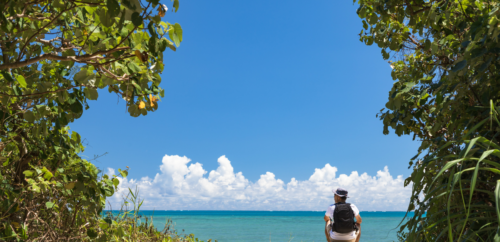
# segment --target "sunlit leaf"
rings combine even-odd
[[[54,203],[52,202],[46,202],[45,204],[47,209],[52,209],[50,208],[54,207]]]
[[[140,101],[138,107],[140,109],[144,109],[146,104],[144,103],[146,102]]]
[[[67,189],[73,189],[75,186],[75,182],[69,182],[71,183],[67,183],[64,187]]]

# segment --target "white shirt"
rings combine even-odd
[[[330,232],[330,236],[332,239],[339,240],[349,240],[356,239],[357,234],[356,232],[358,231],[354,230],[353,232],[347,233],[339,233],[332,231]],[[334,223],[333,218],[333,213],[335,209],[335,204],[333,204],[328,207],[326,212],[325,215],[330,217],[332,221],[332,223]],[[351,207],[355,216],[359,215],[359,210],[354,204],[350,204]]]

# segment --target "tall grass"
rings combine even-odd
[[[491,100],[489,110],[489,117],[478,123],[465,133],[462,139],[446,142],[438,149],[417,164],[411,178],[413,185],[412,201],[408,211],[415,209],[414,216],[400,228],[400,241],[491,241],[500,242],[499,228],[500,214],[500,143],[498,139],[500,131],[499,111]],[[408,228],[408,232],[404,232],[404,228]]]
[[[202,242],[192,234],[187,235],[179,234],[175,229],[171,219],[166,219],[164,227],[160,229],[154,226],[153,220],[154,216],[145,216],[141,214],[140,210],[144,200],[140,200],[138,188],[134,191],[129,188],[127,195],[123,197],[123,201],[119,211],[114,212],[112,209],[105,212],[99,223],[99,227],[95,237],[97,241],[150,241],[173,242]],[[207,242],[213,242],[210,238]]]

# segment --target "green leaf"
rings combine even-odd
[[[438,51],[438,43],[434,41],[433,43],[432,41],[431,48],[432,54],[435,55]]]
[[[45,167],[43,167],[42,171],[44,174],[43,176],[45,180],[50,180],[53,176],[53,174]]]
[[[381,51],[383,56],[383,59],[387,60],[387,58],[388,60],[390,56],[389,53],[387,53],[385,49],[381,49],[383,50]]]
[[[139,110],[137,106],[138,105],[132,104],[130,105],[129,106],[128,111],[132,117],[138,117],[140,114]]]
[[[102,79],[102,81],[103,85],[107,86],[108,85],[112,85],[114,83],[114,79],[104,76]]]
[[[81,103],[79,102],[81,101],[75,100],[76,101],[72,104],[70,106],[71,111],[75,113],[81,113],[83,111],[83,107]]]
[[[32,123],[35,121],[35,117],[32,111],[29,110],[25,112],[24,115],[24,119],[29,122]]]
[[[16,75],[16,78],[19,83],[19,87],[20,86],[24,88],[28,87],[27,86],[27,84],[24,77],[21,75]]]
[[[151,52],[156,55],[157,50],[156,45],[156,39],[155,37],[151,37],[148,42],[148,46]]]
[[[142,88],[134,81],[132,81],[132,85],[135,87],[137,92],[142,92]]]
[[[76,183],[75,182],[71,182],[69,183],[64,186],[66,189],[70,189],[70,190],[74,188]]]
[[[132,23],[137,27],[141,25],[142,23],[143,25],[143,17],[139,14],[141,13],[135,12],[132,15]]]
[[[152,18],[153,22],[157,23],[158,25],[161,21],[161,17],[157,15]]]
[[[173,7],[175,10],[175,12],[177,12],[179,7],[179,0],[174,0]]]
[[[106,3],[106,5],[108,9],[110,17],[113,18],[119,16],[120,12],[120,7],[117,1],[115,0],[107,0]]]
[[[377,23],[378,21],[378,16],[374,13],[373,13],[370,18],[369,23],[372,24],[372,25]]]
[[[46,208],[49,209],[53,208],[54,204],[53,202],[46,202]]]
[[[74,80],[78,83],[84,83],[88,78],[87,73],[87,69],[81,69],[78,73],[74,75]]]
[[[104,189],[104,195],[107,197],[111,197],[114,193],[114,189],[112,187],[108,186],[107,185]]]
[[[99,220],[99,227],[104,230],[106,230],[109,226],[109,225],[106,221],[102,220]]]
[[[98,236],[98,232],[95,231],[94,228],[90,228],[88,229],[87,230],[87,235],[92,239],[96,238]]]
[[[3,77],[10,83],[14,82],[14,80],[10,74],[4,71],[0,71],[0,75],[1,73]]]
[[[154,29],[154,25],[153,21],[150,21],[148,25],[148,30],[152,38],[155,37],[156,37],[156,33]]]
[[[467,60],[462,60],[464,61],[461,61],[456,64],[455,65],[451,70],[451,71],[456,72],[462,70],[463,68],[467,66]]]
[[[104,181],[106,184],[107,185],[111,187],[113,186],[113,182],[112,181],[108,179],[104,179]]]
[[[27,177],[31,177],[34,173],[33,171],[27,170],[22,173]]]
[[[162,38],[159,42],[159,51],[162,52],[166,49],[167,46],[168,48],[168,43],[166,39],[164,38]]]
[[[113,180],[112,180],[115,187],[117,187],[119,184],[119,180],[117,178],[113,178]]]
[[[500,223],[500,180],[497,180],[496,184],[495,193],[494,191],[495,197],[495,202],[497,218],[499,225]],[[495,242],[500,241],[500,234],[498,229],[494,240]]]
[[[13,28],[13,25],[11,21],[7,21],[5,22],[0,24],[0,28],[6,32],[11,32]]]
[[[108,27],[108,28],[112,26],[115,22],[115,18],[111,16],[111,14],[110,12],[103,9],[102,9],[99,14],[99,18],[103,26]]]
[[[114,234],[118,237],[120,238],[124,236],[125,234],[123,230],[123,228],[124,227],[120,226],[115,230],[114,229]]]
[[[427,51],[431,48],[431,41],[428,39],[426,39],[424,43],[424,50]]]
[[[129,9],[132,10],[136,10],[137,6],[130,0],[123,0],[121,1],[123,5],[124,6]]]
[[[134,62],[130,62],[126,65],[135,73],[137,73],[141,72],[142,69]]]
[[[90,100],[97,100],[98,98],[98,93],[97,89],[93,88],[85,88],[84,91],[86,97]]]
[[[181,42],[182,42],[182,35],[183,31],[180,25],[181,24],[175,23],[177,24],[171,25],[172,27],[169,31],[169,36],[178,48],[179,47]]]
[[[477,48],[471,51],[471,56],[470,58],[472,59],[483,56],[483,55],[487,53],[489,51],[485,48],[483,47],[481,48]]]
[[[52,6],[56,8],[63,8],[65,6],[63,1],[59,0],[53,0],[52,2]]]
[[[126,178],[128,176],[128,172],[129,171],[123,170],[119,172],[121,173],[119,174],[121,174],[123,178]]]
[[[369,26],[368,25],[365,20],[362,21],[363,25],[363,27],[366,31],[367,30]]]

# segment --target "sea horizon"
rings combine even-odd
[[[148,218],[149,223],[153,223],[158,229],[163,229],[168,221],[178,231],[182,234],[193,234],[201,240],[206,241],[210,239],[220,242],[273,241],[325,241],[324,229],[325,223],[323,219],[325,211],[315,211],[301,210],[297,211],[287,210],[209,210],[142,210],[138,213],[143,216],[143,221]],[[401,223],[406,216],[411,217],[414,212],[398,211],[361,211],[362,223],[362,241],[397,241],[397,232]],[[111,212],[116,215],[119,210],[108,210],[102,212]]]

